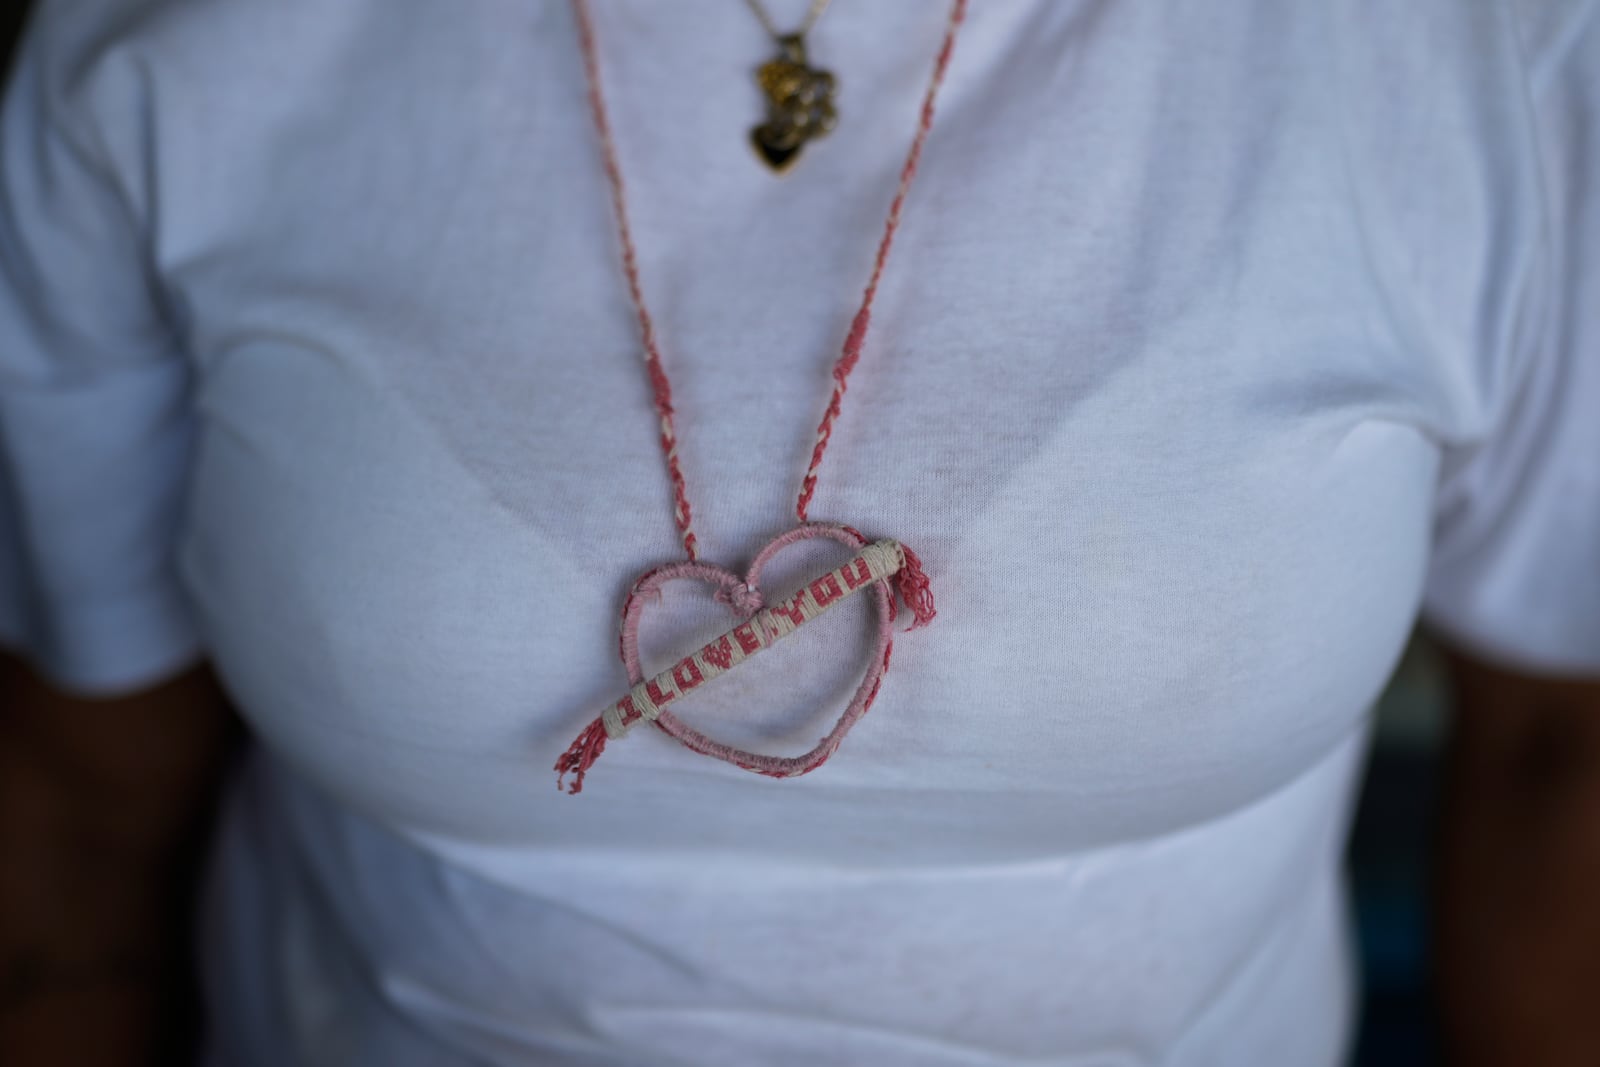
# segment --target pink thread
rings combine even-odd
[[[690,561],[697,559],[697,540],[691,528],[691,510],[686,482],[679,462],[669,380],[658,348],[652,318],[646,306],[626,206],[624,183],[603,97],[595,36],[587,0],[573,0],[589,87],[588,97],[599,138],[621,245],[628,290],[638,318],[655,408],[661,420],[660,444],[665,455],[674,498],[674,516]],[[835,421],[841,412],[848,379],[859,360],[870,325],[872,306],[935,113],[935,103],[949,64],[958,30],[965,17],[967,0],[954,0],[920,111],[918,125],[891,204],[867,286],[831,376],[835,383],[817,432],[817,437],[796,501],[796,513],[802,524],[806,519]]]
[[[764,607],[764,600],[759,590],[748,585],[742,584],[735,589],[720,588],[714,596],[715,601],[727,605],[735,615],[745,619],[752,616]]]
[[[885,579],[871,587],[877,618],[875,645],[866,675],[832,729],[811,750],[794,757],[768,756],[715,741],[663,708],[654,722],[657,727],[691,750],[770,777],[787,778],[803,775],[824,764],[875,700],[892,655],[895,603]],[[870,543],[859,532],[838,524],[810,523],[775,538],[759,552],[744,579],[712,564],[686,562],[655,568],[639,578],[625,601],[619,646],[631,685],[637,685],[645,677],[638,649],[638,632],[644,599],[659,599],[659,587],[669,581],[685,579],[698,580],[713,585],[735,613],[743,615],[733,602],[741,590],[760,604],[759,580],[763,569],[778,551],[801,540],[825,536],[856,550]],[[580,793],[587,773],[605,749],[606,736],[603,718],[597,717],[587,725],[555,764],[559,788],[564,787],[566,774],[575,775],[569,794]],[[914,557],[907,551],[907,564]]]
[[[821,464],[831,437],[833,424],[840,413],[849,377],[858,362],[870,326],[872,305],[897,231],[903,206],[917,170],[924,144],[933,124],[936,99],[952,54],[956,35],[965,14],[966,0],[954,0],[946,31],[922,105],[918,127],[903,167],[861,305],[855,316],[832,374],[835,383],[830,400],[818,427],[817,438],[796,504],[796,515],[801,522],[807,521],[809,505],[817,484]]]
[[[697,539],[692,529],[691,507],[686,484],[679,461],[670,383],[662,362],[653,323],[644,301],[637,256],[628,216],[623,179],[603,97],[594,32],[586,0],[573,0],[589,87],[588,98],[601,143],[604,169],[609,182],[622,250],[624,271],[631,299],[637,311],[644,350],[644,357],[655,409],[661,421],[659,440],[666,462],[674,500],[674,519],[688,558],[692,561],[698,558]]]
[[[869,709],[879,689],[892,647],[892,599],[884,581],[879,581],[871,589],[877,613],[876,638],[868,672],[832,729],[811,750],[794,757],[769,756],[718,742],[685,723],[669,710],[662,710],[655,725],[691,750],[776,779],[800,776],[818,768],[836,751],[846,734]],[[837,524],[814,523],[787,532],[764,547],[752,563],[744,584],[758,588],[762,569],[778,551],[801,540],[822,537],[830,538],[856,549],[868,544],[867,540]],[[644,675],[637,651],[637,616],[623,625],[636,636],[624,646],[629,650],[624,662],[631,684],[638,684]],[[658,568],[659,582],[675,577],[696,577],[707,580],[701,573],[688,571],[689,565],[677,565],[669,575],[669,568]],[[720,586],[740,584],[738,577],[724,571],[714,582]]]
[[[936,617],[936,613],[930,583],[922,567],[920,559],[909,547],[902,544],[901,549],[906,561],[901,570],[893,576],[899,597],[913,613],[914,622],[907,630],[914,630],[927,625]]]
[[[568,793],[575,795],[581,792],[583,781],[588,771],[603,752],[605,748],[607,737],[603,719],[596,717],[578,736],[569,748],[557,761],[554,768],[558,774],[558,789],[564,788],[564,779],[568,773],[574,774],[574,782]]]
[[[687,562],[666,565],[652,569],[636,581],[623,608],[620,644],[621,657],[624,664],[638,662],[638,629],[640,613],[634,602],[642,595],[659,600],[659,586],[668,581],[687,579],[697,580],[716,587],[718,600],[733,605],[734,590],[745,585],[737,576],[718,566],[699,562]],[[631,684],[636,684],[640,679],[633,679]]]

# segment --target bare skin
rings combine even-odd
[[[16,659],[0,654],[0,1063],[105,1067],[151,1067],[184,1062],[196,1018],[186,936],[199,848],[235,731],[233,715],[210,669],[201,666],[143,692],[112,700],[79,699],[44,684]],[[1518,675],[1463,656],[1450,656],[1459,705],[1450,742],[1438,848],[1435,911],[1441,1033],[1449,1067],[1589,1067],[1600,1062],[1600,689],[1600,681],[1553,681]]]
[[[1600,679],[1535,679],[1452,652],[1449,657],[1457,704],[1446,759],[1442,816],[1437,843],[1434,912],[1439,1023],[1448,1067],[1590,1067],[1600,1063]]]
[[[0,654],[0,1007],[0,1064],[128,1067],[185,1062],[196,1014],[189,971],[187,926],[205,826],[233,733],[231,712],[210,671],[202,666],[153,688],[119,699],[86,700],[44,684],[15,658]]]

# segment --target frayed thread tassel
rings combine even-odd
[[[585,775],[604,751],[607,739],[606,728],[602,717],[596,717],[578,736],[553,767],[558,772],[558,789],[563,788],[565,775],[570,772],[575,775],[574,782],[568,792],[572,796],[580,793]]]
[[[929,624],[935,618],[936,614],[930,583],[922,567],[919,557],[908,547],[902,543],[900,547],[904,556],[904,565],[894,576],[895,587],[900,599],[913,612],[914,620],[908,630],[913,630]]]

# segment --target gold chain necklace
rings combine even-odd
[[[789,35],[779,32],[759,0],[745,0],[749,8],[778,47],[778,54],[758,68],[756,78],[766,100],[766,120],[751,130],[750,138],[759,158],[779,174],[793,166],[806,142],[823,136],[833,129],[838,118],[834,99],[837,83],[832,72],[809,66],[804,39],[827,8],[830,0],[813,0],[800,27]]]

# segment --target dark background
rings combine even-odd
[[[1348,851],[1348,872],[1354,898],[1362,966],[1362,1016],[1354,1067],[1429,1067],[1437,1061],[1429,1023],[1427,876],[1439,780],[1440,754],[1449,706],[1445,669],[1436,651],[1424,639],[1415,639],[1379,703],[1376,734]]]

